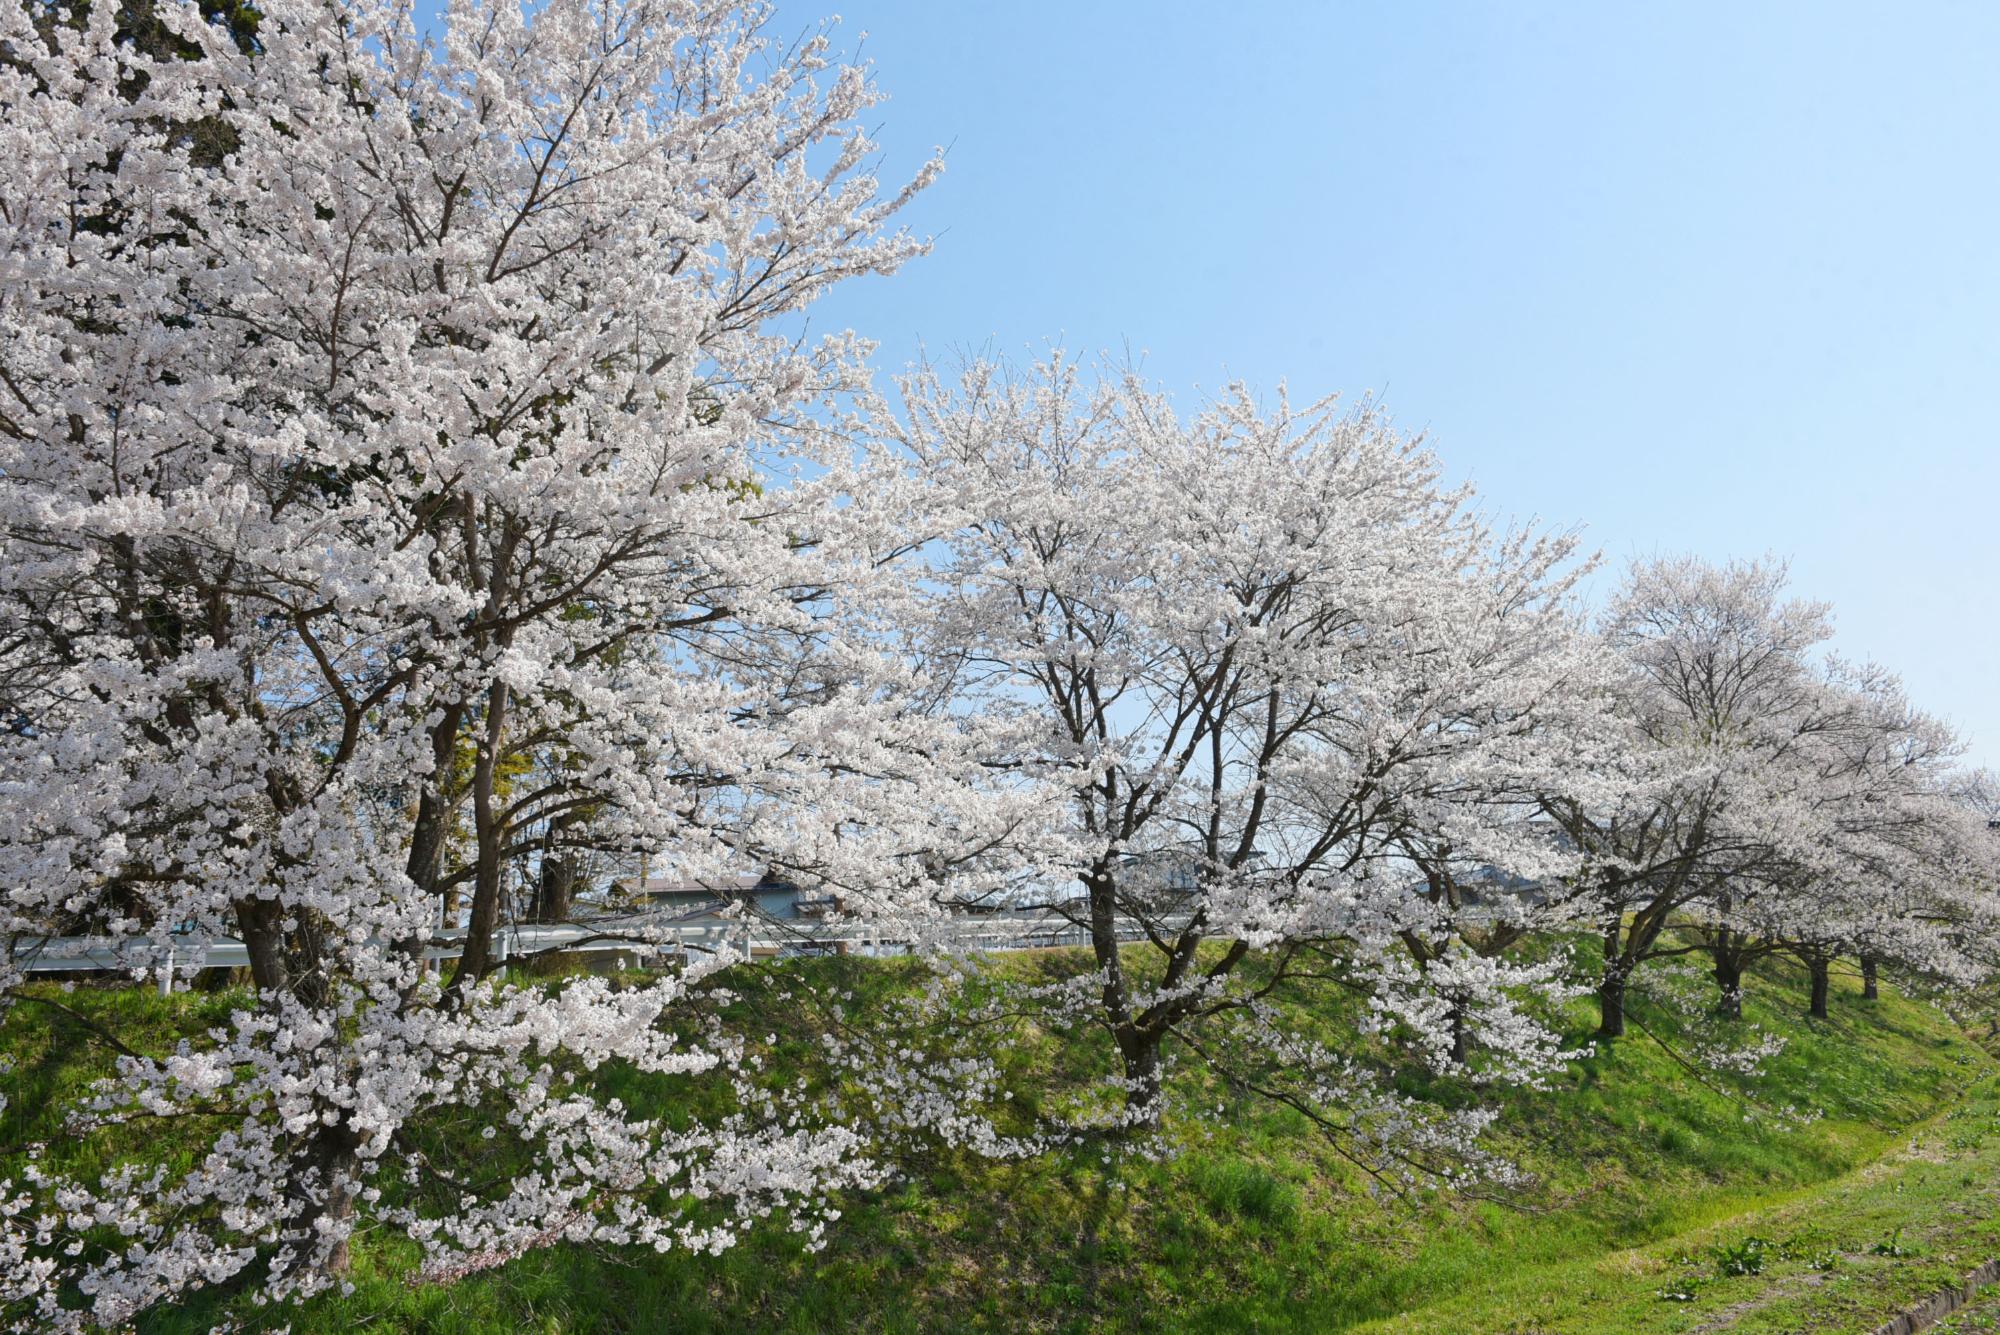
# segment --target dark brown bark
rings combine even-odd
[[[1161,1085],[1162,1048],[1177,1012],[1173,1006],[1157,1006],[1136,1016],[1131,1008],[1116,931],[1117,895],[1115,876],[1107,860],[1092,867],[1082,879],[1088,898],[1092,950],[1104,980],[1100,993],[1104,1014],[1119,1053],[1125,1085],[1127,1129],[1144,1130],[1158,1127],[1162,1112]],[[1169,982],[1179,975],[1174,965],[1186,966],[1178,952],[1167,970]]]
[[[1623,1036],[1625,1029],[1626,984],[1631,967],[1630,952],[1637,941],[1626,938],[1622,918],[1614,918],[1606,924],[1602,941],[1604,962],[1598,990],[1600,1021],[1596,1036],[1601,1039],[1613,1039]],[[1634,937],[1639,923],[1635,919]]]
[[[570,917],[576,879],[575,865],[569,858],[558,855],[545,855],[540,867],[536,890],[528,916],[529,921],[544,923],[564,922]]]
[[[1864,1000],[1874,1001],[1879,999],[1878,961],[1871,955],[1863,955],[1860,959],[1863,983],[1862,996]]]
[[[572,856],[557,849],[555,845],[577,818],[573,812],[554,817],[549,823],[534,894],[527,919],[534,922],[551,923],[567,921],[571,915],[573,898],[578,874],[577,864]]]
[[[445,788],[451,781],[452,764],[464,718],[464,706],[455,700],[442,710],[440,719],[431,729],[431,772],[421,792],[412,832],[410,852],[406,864],[406,873],[414,884],[427,889],[434,888],[441,872],[443,855],[451,827],[452,801]]]
[[[1128,1126],[1138,1130],[1158,1127],[1162,1109],[1160,1072],[1162,1033],[1133,1026],[1125,1026],[1116,1034],[1126,1085],[1126,1105]]]
[[[253,984],[261,991],[284,992],[289,990],[291,979],[288,955],[281,925],[283,911],[273,900],[241,900],[236,905],[238,925],[246,947]]]
[[[485,725],[473,771],[472,786],[476,860],[472,901],[462,954],[450,985],[457,992],[485,976],[493,967],[491,936],[498,927],[503,865],[502,850],[504,835],[497,791],[498,770],[507,734],[508,688],[504,682],[493,682],[487,695]]]
[[[1625,1011],[1626,997],[1626,985],[1622,973],[1608,975],[1600,981],[1598,991],[1600,1022],[1596,1036],[1601,1039],[1615,1039],[1624,1035],[1626,1023]]]
[[[1714,954],[1713,976],[1718,988],[1717,1013],[1730,1020],[1740,1020],[1742,1016],[1742,982],[1743,974],[1741,958],[1736,952],[1721,947]]]
[[[358,1142],[343,1113],[334,1126],[318,1126],[296,1149],[287,1189],[299,1210],[288,1231],[297,1250],[289,1265],[296,1270],[310,1270],[333,1276],[345,1275],[352,1266],[351,1246],[345,1236],[319,1256],[317,1242],[323,1226],[333,1226],[344,1232],[355,1214],[359,1184]]]
[[[1811,991],[1809,1014],[1814,1018],[1825,1019],[1829,1017],[1830,975],[1830,962],[1822,956],[1809,960]]]
[[[410,850],[405,871],[412,884],[428,895],[437,895],[444,857],[454,820],[454,804],[448,787],[465,712],[462,702],[453,701],[444,708],[440,719],[430,728],[432,770],[421,788],[411,832]],[[431,965],[423,963],[430,934],[428,930],[398,942],[398,948],[428,972]],[[455,906],[456,890],[438,901],[439,921],[449,922]]]
[[[1109,862],[1098,862],[1081,879],[1087,898],[1092,952],[1104,981],[1099,992],[1104,1014],[1120,1053],[1126,1085],[1126,1108],[1134,1126],[1157,1125],[1158,1114],[1160,1032],[1147,1033],[1134,1023],[1123,973],[1123,964],[1116,932],[1116,886]]]

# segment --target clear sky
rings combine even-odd
[[[1477,482],[1494,516],[1580,527],[1612,571],[1634,554],[1788,557],[1796,591],[1835,605],[1839,651],[1899,670],[1917,701],[1970,735],[1972,762],[2000,766],[2000,6],[1992,3],[1414,3],[846,0],[838,43],[871,59],[891,102],[879,110],[885,181],[898,185],[938,144],[949,145],[947,174],[906,215],[937,249],[893,278],[845,284],[814,309],[813,323],[878,339],[883,368],[977,352],[1028,358],[1055,340],[1077,353],[1132,354],[1188,403],[1227,380],[1289,384],[1295,397],[1375,394],[1404,429],[1424,430],[1456,476]],[[837,0],[780,0],[773,35],[788,37],[826,16]]]
[[[888,176],[904,175],[935,143],[950,145],[946,176],[912,208],[913,226],[939,236],[935,253],[891,279],[855,284],[814,309],[816,325],[855,328],[881,341],[882,364],[982,350],[1025,356],[1057,337],[1074,352],[1144,352],[1147,372],[1186,398],[1233,377],[1307,394],[1377,392],[1402,427],[1426,429],[1451,470],[1478,483],[1495,515],[1578,524],[1612,562],[1651,552],[1789,556],[1797,590],[1836,605],[1839,649],[1901,671],[1919,703],[1973,733],[1975,760],[2000,758],[2000,5],[1335,5],[847,0],[840,42],[872,59],[891,101],[880,113]],[[810,0],[781,0],[781,32],[820,16]]]

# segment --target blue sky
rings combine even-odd
[[[1148,373],[1187,399],[1234,377],[1303,394],[1377,392],[1402,427],[1426,430],[1454,473],[1477,481],[1495,515],[1580,525],[1614,564],[1636,553],[1789,556],[1797,590],[1836,605],[1839,649],[1901,671],[1919,702],[1973,733],[1975,760],[2000,766],[2000,171],[2000,6],[1196,5],[849,0],[840,40],[871,58],[892,101],[879,111],[888,175],[906,174],[936,143],[950,144],[947,175],[911,209],[912,226],[939,235],[935,254],[890,279],[853,284],[814,309],[816,325],[855,328],[880,341],[883,366],[975,350],[1027,357],[1052,338],[1077,351],[1143,352]],[[822,11],[783,0],[777,27],[788,33]]]
[[[1074,353],[1143,354],[1146,371],[1188,401],[1231,379],[1289,384],[1295,396],[1376,394],[1404,429],[1424,430],[1456,476],[1477,482],[1494,516],[1578,526],[1614,569],[1632,555],[1785,556],[1799,593],[1835,604],[1840,651],[1902,672],[1918,702],[1968,732],[1977,764],[2000,758],[2000,4],[1369,4],[847,0],[838,41],[872,60],[891,102],[878,109],[886,179],[898,184],[939,144],[949,145],[947,174],[906,215],[937,249],[896,276],[846,284],[813,310],[818,328],[852,327],[879,341],[883,368],[971,352],[1028,357],[1058,339]],[[773,34],[788,37],[823,17],[836,0],[781,0]]]

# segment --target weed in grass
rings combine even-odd
[[[1874,1255],[1895,1258],[1901,1258],[1915,1255],[1915,1250],[1902,1245],[1903,1228],[1897,1227],[1886,1239],[1871,1246],[1869,1252]],[[1900,1194],[1901,1183],[1897,1188]]]
[[[1718,1274],[1724,1277],[1730,1277],[1762,1274],[1765,1267],[1766,1256],[1771,1244],[1769,1239],[1754,1234],[1734,1243],[1717,1243],[1711,1249]]]
[[[1815,1232],[1790,1238],[1775,1246],[1774,1253],[1781,1260],[1803,1263],[1808,1272],[1827,1273],[1838,1268],[1843,1260],[1841,1252],[1824,1237]]]

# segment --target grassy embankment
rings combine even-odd
[[[899,1184],[851,1199],[827,1249],[813,1255],[777,1229],[716,1258],[557,1247],[447,1287],[411,1285],[408,1246],[372,1237],[360,1240],[356,1293],[282,1316],[299,1333],[363,1328],[428,1332],[879,1329],[1536,1332],[1859,1330],[2000,1250],[2000,1068],[1935,1009],[1889,994],[1870,1004],[1848,980],[1825,1023],[1804,1021],[1802,979],[1775,969],[1749,983],[1747,1018],[1790,1039],[1757,1088],[1761,1104],[1823,1111],[1809,1126],[1745,1119],[1742,1103],[1686,1071],[1660,1044],[1639,1033],[1580,1063],[1549,1091],[1512,1094],[1494,1141],[1537,1177],[1533,1188],[1504,1200],[1440,1199],[1420,1208],[1379,1198],[1293,1114],[1204,1085],[1192,1093],[1225,1116],[1169,1128],[1179,1153],[1161,1162],[1076,1150],[1021,1164],[933,1156]],[[22,1005],[0,1033],[11,1105],[0,1117],[0,1148],[45,1139],[50,1159],[79,1170],[102,1166],[120,1152],[102,1141],[64,1139],[49,1109],[110,1065],[111,1053],[82,1026],[49,1007]],[[81,990],[53,997],[85,1014],[115,1015],[125,1041],[152,1048],[216,1022],[231,998]],[[145,1327],[173,1333],[268,1318],[222,1294]],[[842,972],[841,985],[889,991],[900,985],[897,966],[827,961],[783,967]],[[170,1131],[149,1135],[143,1153],[167,1160],[193,1151]],[[758,1023],[803,1025],[778,1002],[746,1000]],[[606,1075],[635,1106],[650,1093],[628,1076]],[[1648,1026],[1671,1039],[1671,1015],[1646,1014]],[[1591,1016],[1583,1003],[1569,1017],[1586,1034]]]

